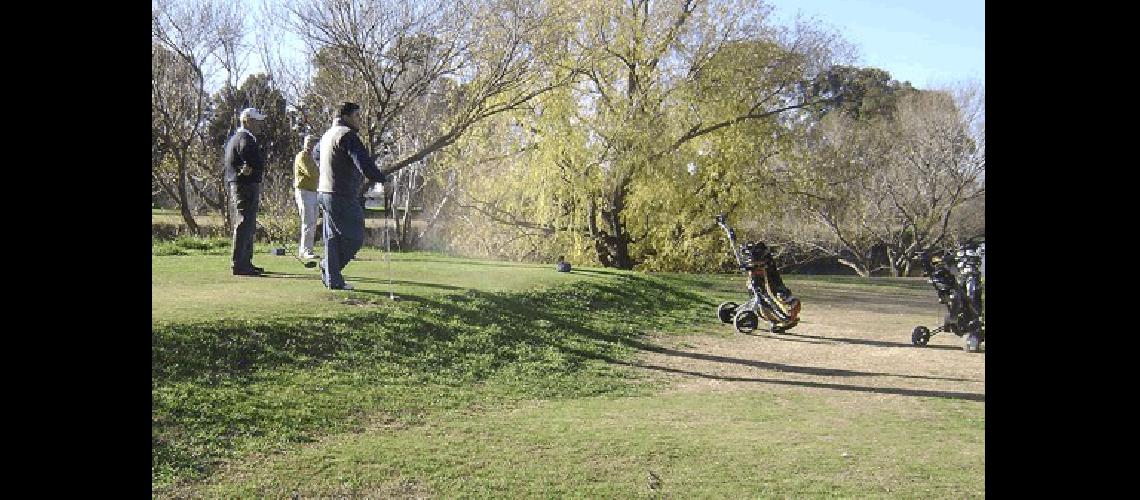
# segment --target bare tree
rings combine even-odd
[[[152,145],[152,151],[162,151],[152,157],[152,178],[176,203],[189,230],[197,235],[200,231],[192,212],[192,198],[188,186],[191,165],[195,160],[195,144],[203,139],[201,133],[207,120],[209,94],[207,88],[225,45],[242,33],[242,18],[234,3],[209,0],[192,1],[152,0]]]
[[[965,204],[984,197],[985,147],[984,124],[984,91],[976,86],[963,86],[955,90],[919,92],[905,97],[900,101],[895,120],[885,141],[888,149],[887,162],[872,178],[869,191],[875,195],[872,214],[865,225],[885,247],[893,275],[908,275],[912,262],[920,251],[949,244],[958,237],[954,214]]]
[[[540,59],[554,43],[550,33],[550,5],[532,0],[429,0],[409,3],[401,0],[308,0],[275,4],[271,9],[275,20],[306,44],[306,59],[316,65],[311,86],[304,95],[320,97],[317,107],[329,112],[338,100],[353,100],[361,104],[367,114],[361,137],[374,153],[381,151],[386,136],[395,139],[397,155],[382,167],[390,173],[417,163],[430,170],[429,156],[453,144],[475,124],[494,115],[519,108],[542,93],[568,81],[568,72],[554,72]],[[400,240],[409,240],[405,222],[399,226]],[[437,178],[432,171],[423,171],[428,178]],[[443,203],[450,198],[432,196]]]
[[[779,184],[795,206],[828,229],[835,245],[812,243],[822,250],[828,250],[863,277],[885,267],[895,276],[909,275],[913,261],[921,251],[945,245],[958,238],[963,229],[984,228],[984,172],[985,168],[984,93],[977,85],[958,88],[956,95],[948,91],[915,91],[900,98],[893,117],[866,121],[852,119],[839,114],[828,114],[801,137],[798,169]],[[967,217],[954,216],[964,206],[972,207]]]

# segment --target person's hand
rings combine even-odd
[[[247,164],[247,165],[243,166],[243,167],[240,172],[241,175],[247,176],[252,175],[253,171],[251,166]]]

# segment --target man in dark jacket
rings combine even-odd
[[[367,152],[358,134],[358,130],[363,126],[360,105],[346,101],[341,106],[331,128],[322,136],[319,147],[319,164],[318,203],[325,216],[322,237],[325,248],[325,255],[321,262],[322,281],[327,288],[338,290],[353,290],[352,286],[344,281],[342,270],[354,258],[364,241],[364,213],[360,197],[365,178],[373,182],[384,182],[384,177]]]
[[[239,276],[259,276],[265,271],[261,268],[253,266],[252,260],[260,189],[265,163],[256,135],[263,131],[265,115],[254,108],[245,108],[239,116],[240,126],[226,143],[224,151],[224,178],[228,188],[233,210],[232,220],[234,225],[232,259],[232,274]]]

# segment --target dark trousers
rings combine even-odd
[[[339,288],[345,285],[342,270],[354,258],[364,242],[364,212],[358,196],[354,193],[349,196],[318,192],[318,203],[324,215],[324,221],[322,237],[325,249],[322,281],[330,288]]]
[[[259,197],[260,185],[256,183],[245,183],[229,182],[228,186],[232,210],[232,221],[234,225],[232,253],[232,269],[238,271],[250,271],[253,267],[252,260],[256,230],[256,218],[259,205]]]

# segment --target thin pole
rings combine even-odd
[[[385,197],[386,201],[385,212],[386,212],[385,231],[387,271],[389,290],[389,296],[390,300],[396,300],[394,296],[391,266],[391,241],[390,230],[394,217],[393,210],[396,192],[398,185],[393,178],[390,182],[393,188],[391,197]]]

